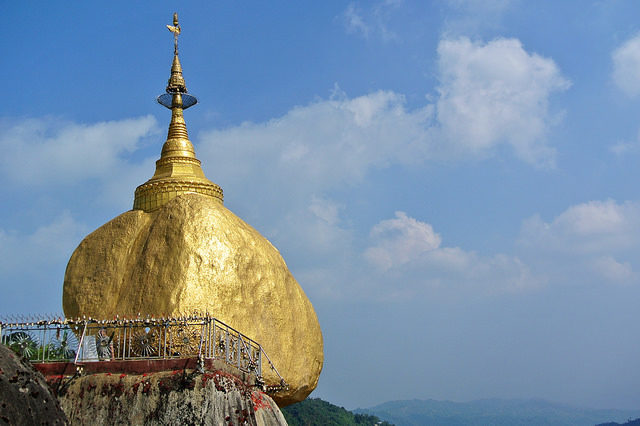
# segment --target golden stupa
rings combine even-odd
[[[323,362],[323,340],[316,314],[309,300],[288,269],[277,249],[257,231],[223,206],[223,190],[205,177],[188,136],[182,111],[197,102],[187,91],[178,54],[177,38],[181,30],[175,14],[173,26],[167,26],[174,34],[174,56],[166,92],[157,100],[172,111],[168,133],[153,177],[136,189],[133,209],[120,215],[88,235],[75,250],[66,269],[63,294],[63,309],[67,317],[89,316],[97,319],[142,315],[168,316],[194,312],[208,312],[261,344],[289,386],[288,390],[275,394],[274,399],[282,406],[302,400],[316,387]],[[279,381],[271,371],[264,372],[266,383]]]

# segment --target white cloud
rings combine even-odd
[[[402,0],[381,0],[365,8],[358,8],[354,2],[350,3],[340,17],[348,34],[355,34],[367,39],[374,35],[385,41],[397,40],[398,36],[395,32],[389,29],[390,12],[402,4]]]
[[[345,97],[319,101],[306,106],[293,108],[285,116],[262,123],[246,123],[229,129],[206,132],[201,135],[197,150],[205,166],[213,171],[210,176],[220,175],[230,180],[246,181],[249,175],[257,177],[251,180],[253,185],[275,188],[287,188],[289,193],[303,191],[307,194],[316,193],[344,183],[354,184],[360,181],[371,167],[382,167],[396,163],[405,164],[420,161],[425,158],[428,145],[426,138],[432,110],[429,106],[412,111],[406,110],[404,97],[392,92],[380,91],[351,99]]]
[[[524,221],[515,253],[486,256],[457,247],[447,247],[431,225],[417,220],[402,212],[396,212],[395,218],[383,220],[373,227],[370,234],[371,243],[364,252],[364,257],[379,275],[374,274],[361,286],[371,289],[372,283],[380,282],[379,293],[404,298],[435,288],[440,292],[450,289],[459,292],[498,292],[527,290],[545,285],[564,286],[583,286],[639,283],[638,264],[640,257],[640,203],[634,202],[617,203],[612,200],[589,202],[571,206],[548,223],[536,215]],[[395,283],[393,289],[384,288],[391,282]]]
[[[442,40],[438,48],[440,84],[439,89],[440,96],[437,105],[437,118],[448,143],[453,144],[460,154],[470,153],[481,154],[500,144],[510,145],[519,157],[528,162],[542,164],[554,163],[555,150],[545,143],[546,135],[555,118],[547,111],[551,93],[569,88],[569,82],[563,78],[553,60],[526,52],[518,39],[498,39],[485,44],[473,42],[466,38],[451,40]]]
[[[625,42],[613,51],[612,55],[613,67],[613,80],[617,87],[629,96],[637,96],[640,92],[640,34],[638,34]]]
[[[609,150],[617,156],[621,156],[626,154],[637,149],[640,144],[633,142],[626,142],[620,141],[610,146]]]
[[[327,197],[320,197],[312,194],[308,203],[306,198],[300,199],[300,209],[296,203],[289,204],[289,210],[283,220],[271,220],[272,225],[276,227],[279,240],[292,250],[301,253],[305,253],[305,257],[315,258],[312,263],[323,263],[328,260],[333,261],[345,255],[351,248],[352,232],[348,229],[344,228],[341,222],[340,213],[342,206]]]
[[[348,33],[353,34],[353,33],[358,34],[365,38],[368,38],[370,30],[369,26],[364,22],[364,19],[361,14],[356,8],[355,3],[350,3],[347,8],[343,13],[344,24],[346,29]]]
[[[396,218],[383,220],[372,228],[371,233],[372,245],[365,250],[364,255],[367,260],[385,275],[385,281],[388,285],[388,274],[394,275],[399,294],[410,295],[431,287],[461,289],[465,291],[511,291],[537,287],[541,283],[532,277],[526,265],[515,257],[499,254],[491,257],[481,256],[473,252],[468,252],[458,247],[441,247],[441,236],[435,233],[431,225],[407,216],[405,212],[396,212]]]
[[[37,228],[33,233],[25,235],[11,230],[0,229],[0,270],[3,276],[12,275],[11,270],[18,274],[43,264],[50,265],[65,263],[86,232],[86,226],[78,223],[73,219],[69,211],[64,211],[50,223]]]
[[[640,245],[640,207],[639,203],[627,202],[619,204],[612,200],[605,201],[592,201],[572,206],[548,223],[543,221],[539,216],[534,216],[526,220],[523,225],[520,242],[524,246],[543,248],[547,251],[556,252],[592,254],[613,251],[622,251]]]
[[[617,156],[623,156],[640,150],[640,131],[639,131],[635,141],[620,141],[610,146],[609,150]]]
[[[453,34],[464,35],[476,34],[481,32],[485,29],[492,29],[497,27],[501,24],[504,13],[514,4],[514,0],[446,0],[445,3],[449,8],[449,12],[445,22],[445,28],[444,33],[451,35]]]
[[[475,14],[484,12],[497,13],[501,13],[510,6],[513,2],[512,0],[446,0],[449,6],[455,9],[467,11],[466,12]]]
[[[604,201],[592,201],[569,207],[550,222],[545,222],[538,216],[534,216],[524,221],[518,245],[525,251],[523,255],[534,269],[546,275],[555,282],[573,283],[618,282],[629,282],[637,278],[637,260],[640,255],[640,203],[634,202],[617,203],[611,199]]]
[[[65,211],[55,218],[49,223],[41,226],[31,233],[23,233],[12,230],[0,229],[0,274],[2,281],[0,287],[4,293],[9,293],[10,297],[0,298],[0,311],[7,312],[15,312],[19,311],[36,312],[59,305],[56,301],[60,300],[65,267],[73,251],[87,232],[87,227],[75,221],[69,212]],[[20,290],[16,291],[16,284],[20,284]]]
[[[155,118],[151,116],[89,124],[68,123],[52,119],[5,120],[0,125],[0,147],[4,154],[0,159],[0,173],[9,179],[24,184],[43,186],[65,184],[84,179],[114,177],[121,165],[125,163],[124,157],[137,149],[141,139],[157,131],[157,124]]]
[[[221,176],[228,180],[247,180],[247,176],[256,174],[251,183],[267,187],[263,193],[268,194],[275,188],[288,187],[297,192],[318,193],[344,183],[353,184],[359,182],[372,167],[380,168],[395,164],[419,164],[427,160],[478,158],[492,154],[499,145],[511,146],[521,159],[536,164],[553,162],[555,150],[546,143],[546,135],[555,118],[548,110],[549,97],[553,92],[565,89],[569,84],[562,76],[552,60],[525,51],[518,40],[502,39],[483,44],[463,39],[443,40],[439,47],[440,96],[435,105],[428,104],[413,110],[408,110],[403,95],[388,91],[378,91],[351,99],[340,93],[327,100],[320,100],[305,106],[295,107],[283,116],[263,123],[247,123],[227,129],[203,132],[197,150],[207,168],[214,171],[210,177]]]
[[[325,222],[330,225],[336,225],[339,221],[339,211],[341,206],[334,202],[330,200],[326,199],[322,199],[318,197],[314,196],[311,201],[309,209],[317,218],[321,219]]]
[[[364,254],[372,263],[385,270],[395,266],[401,265],[420,257],[426,252],[435,250],[440,246],[441,240],[440,236],[434,232],[431,225],[419,221],[406,215],[406,213],[398,211],[395,218],[384,220],[374,226],[371,231],[371,237],[377,242],[375,246],[369,247]]]
[[[159,148],[157,154],[140,162],[132,163],[125,163],[123,160],[114,167],[114,173],[105,176],[100,183],[102,187],[100,200],[101,204],[108,206],[117,206],[126,209],[132,208],[135,188],[145,182],[153,176],[155,169],[155,162],[159,157]]]
[[[611,256],[603,256],[595,259],[592,265],[594,272],[603,277],[607,282],[620,283],[624,283],[629,282],[633,275],[631,264],[628,262],[619,262]]]
[[[565,230],[567,234],[572,234],[578,236],[595,236],[618,234],[622,231],[624,232],[629,225],[629,218],[625,211],[630,209],[633,211],[637,210],[635,205],[619,206],[612,199],[604,202],[594,201],[573,206],[568,209],[555,219],[553,225]]]

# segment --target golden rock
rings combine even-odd
[[[187,93],[178,59],[177,38],[178,33],[174,32],[175,44],[172,72],[166,95],[158,101],[173,111],[167,138],[152,178],[135,190],[134,210],[123,213],[87,236],[74,252],[68,264],[64,279],[63,306],[66,317],[88,316],[100,319],[135,315],[168,316],[189,313],[208,313],[260,343],[288,385],[289,389],[273,395],[276,402],[283,406],[302,400],[316,387],[323,363],[323,340],[316,314],[309,300],[288,269],[278,250],[265,238],[224,206],[220,187],[205,177],[188,136],[182,113],[189,106],[195,104],[195,99]],[[263,374],[267,384],[278,384],[280,378],[264,363]]]
[[[107,223],[86,237],[72,255],[65,274],[63,301],[65,315],[72,317],[83,315],[99,318],[112,318],[117,312],[120,316],[151,315],[175,315],[186,312],[208,312],[260,343],[290,387],[289,391],[276,394],[274,398],[282,406],[304,399],[316,386],[323,362],[323,344],[321,331],[312,305],[288,269],[277,249],[254,229],[213,198],[197,194],[186,194],[175,198],[154,212],[135,210],[126,212]],[[267,383],[277,384],[279,380],[265,364],[263,370]]]

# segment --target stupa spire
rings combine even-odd
[[[136,188],[133,209],[148,211],[153,211],[179,195],[187,193],[197,193],[215,198],[223,202],[223,193],[220,187],[206,178],[201,168],[201,163],[196,157],[193,145],[189,139],[187,128],[183,115],[183,111],[197,103],[197,99],[188,93],[178,55],[178,37],[181,32],[177,12],[173,15],[173,25],[166,26],[174,34],[174,56],[171,68],[171,72],[165,93],[157,97],[157,102],[173,111],[166,140],[162,148],[160,160],[156,161],[156,171],[150,180]]]

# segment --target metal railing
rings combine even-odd
[[[51,316],[47,318],[18,316],[0,319],[0,341],[34,363],[59,361],[78,363],[123,360],[147,360],[185,358],[212,359],[220,360],[245,372],[254,373],[262,380],[263,355],[269,366],[280,379],[280,387],[287,385],[260,344],[210,315],[157,318],[152,317],[116,318],[112,320],[98,320],[90,318],[68,319]]]

